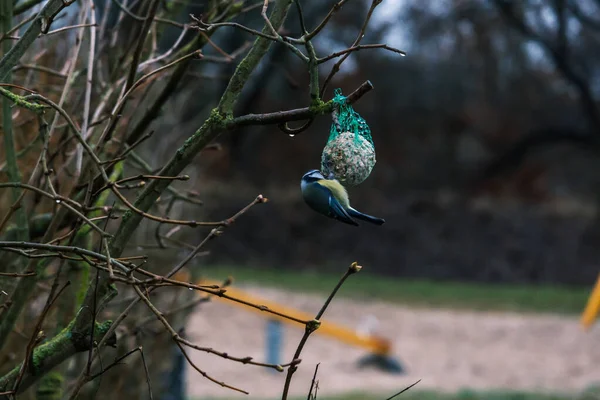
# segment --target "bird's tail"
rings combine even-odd
[[[353,217],[373,224],[378,225],[382,225],[385,223],[385,219],[379,218],[365,214],[362,213],[350,207],[347,210],[348,214]]]

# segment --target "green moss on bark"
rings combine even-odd
[[[38,379],[46,374],[67,359],[80,352],[88,351],[91,345],[90,332],[78,332],[73,322],[54,337],[35,348],[31,358],[31,363],[25,372],[19,388],[19,392],[25,390]],[[21,364],[0,378],[0,392],[11,390],[20,372]],[[96,322],[94,332],[94,341],[99,342],[108,331],[112,323],[111,319],[103,322]],[[114,345],[116,342],[116,335],[107,340],[107,345]],[[4,399],[1,395],[0,399]]]

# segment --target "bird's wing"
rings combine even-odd
[[[317,182],[319,185],[324,186],[330,190],[334,196],[343,207],[346,208],[350,206],[348,193],[344,186],[340,182],[335,179],[322,179]]]
[[[344,207],[335,198],[327,187],[315,183],[308,186],[304,189],[303,194],[305,202],[314,210],[326,216],[340,221],[349,224],[357,226],[358,225],[348,214]]]
[[[356,226],[360,225],[352,219],[348,213],[336,198],[330,193],[329,198],[329,212],[331,217],[345,223]]]
[[[382,225],[386,222],[385,221],[384,219],[365,214],[356,210],[351,207],[350,206],[347,210],[348,214],[352,217],[368,222],[372,223],[376,225]]]

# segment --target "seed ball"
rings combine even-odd
[[[375,149],[371,142],[366,139],[362,136],[349,132],[343,132],[333,140],[327,143],[322,153],[321,166],[321,171],[327,179],[332,176],[345,185],[355,186],[361,183],[368,178],[376,162]]]

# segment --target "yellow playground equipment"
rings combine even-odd
[[[405,373],[399,361],[392,357],[391,352],[392,348],[391,343],[388,339],[374,335],[362,335],[349,328],[321,319],[320,327],[313,333],[329,337],[352,346],[361,347],[369,351],[368,355],[359,360],[359,365],[364,366],[370,365],[388,372],[397,373]],[[267,331],[267,358],[270,363],[279,363],[279,346],[281,331],[278,327],[281,322],[303,328],[304,324],[287,318],[220,297],[208,294],[213,299],[230,305],[239,307],[248,312],[255,313],[268,320]],[[246,292],[229,286],[225,289],[227,294],[245,302],[265,307],[277,313],[287,315],[295,319],[306,321],[313,320],[314,316],[299,310],[279,304],[275,302],[253,296]],[[197,285],[220,285],[220,282],[208,280],[200,280]]]
[[[600,311],[600,273],[598,278],[589,298],[581,318],[581,323],[585,329],[589,329],[593,323],[596,319]]]

